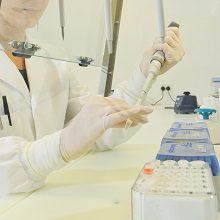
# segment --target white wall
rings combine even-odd
[[[220,70],[219,61],[220,57],[219,53],[220,49],[220,28],[220,0],[164,0],[164,5],[166,24],[173,20],[179,22],[186,53],[184,59],[176,67],[169,71],[169,74],[166,74],[160,77],[152,89],[151,95],[159,98],[161,93],[159,89],[162,84],[167,84],[172,85],[173,93],[174,96],[182,93],[183,91],[188,90],[193,94],[201,101],[203,96],[210,94],[210,78],[216,76],[220,76]],[[124,4],[117,58],[114,80],[115,83],[120,81],[125,78],[127,73],[131,72],[140,59],[140,56],[145,48],[150,45],[157,33],[156,23],[155,0],[125,0]]]
[[[220,57],[219,53],[220,49],[220,31],[219,27],[220,23],[220,0],[164,0],[164,5],[166,24],[168,25],[170,21],[177,21],[180,25],[181,33],[186,52],[184,59],[167,74],[161,76],[153,87],[150,95],[154,97],[156,101],[161,95],[160,89],[161,85],[171,85],[173,97],[182,94],[182,92],[187,90],[197,97],[201,104],[202,97],[210,94],[210,77],[220,76],[220,72],[219,61]],[[150,46],[158,32],[157,27],[155,0],[124,0],[122,19],[119,38],[113,86],[117,83],[127,78],[138,64],[142,54],[146,48]],[[87,70],[83,73],[85,69],[79,70],[79,79],[83,82],[88,83],[89,87],[94,91],[98,91],[98,79],[94,83],[94,78],[99,78],[100,68],[91,67],[91,72]],[[74,14],[74,7],[80,5],[82,1],[65,0],[73,9],[69,11],[68,25],[72,21],[78,26],[83,20],[83,16],[79,17],[80,13],[78,11],[77,18]],[[101,8],[98,2],[102,3],[102,0],[95,1],[93,0],[84,0],[82,4],[93,2],[93,5],[89,4],[90,9],[101,13]],[[94,30],[102,40],[102,32],[100,29],[102,21],[99,22]],[[168,96],[163,101],[173,106],[173,103]],[[93,44],[101,49],[100,44],[99,47],[96,40]],[[60,29],[57,27],[56,34],[60,34]],[[90,28],[87,34],[92,33]],[[49,9],[47,13],[53,13]],[[51,0],[53,5],[55,0]],[[47,33],[48,38],[51,33]],[[58,23],[57,17],[55,22]],[[95,52],[97,56],[97,48]],[[52,21],[54,26],[54,19]],[[73,29],[73,36],[75,30]]]
[[[59,0],[50,0],[47,8],[45,12],[38,23],[37,27],[29,30],[30,34],[41,42],[44,42],[59,46],[65,47],[67,52],[70,60],[75,60],[76,56],[85,56],[93,58],[95,60],[94,65],[99,64],[102,59],[102,53],[104,46],[104,29],[103,14],[104,16],[102,0],[64,0],[65,16],[65,25],[64,29],[65,37],[63,41],[62,37],[60,23],[59,4]],[[53,56],[59,56],[57,54]],[[55,58],[61,58],[60,56]]]

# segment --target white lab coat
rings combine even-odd
[[[20,73],[14,64],[3,51],[0,51],[0,95],[7,97],[12,122],[12,126],[9,126],[8,119],[4,112],[2,103],[0,99],[0,114],[2,124],[0,131],[0,167],[1,179],[5,180],[0,182],[0,188],[9,193],[18,192],[30,191],[40,187],[44,182],[46,176],[55,169],[65,166],[66,163],[62,160],[59,150],[60,136],[61,130],[70,119],[79,112],[86,99],[90,94],[87,87],[80,85],[77,81],[71,68],[71,64],[66,62],[36,57],[32,57],[26,60],[26,66],[30,88],[29,91]],[[128,82],[121,83],[115,91],[114,96],[123,98],[130,103],[135,103],[136,100],[145,78],[141,72],[137,69]],[[108,129],[103,136],[97,140],[95,148],[101,150],[109,149],[123,142],[133,135],[138,128],[127,131],[124,129]],[[37,160],[35,164],[30,165],[26,154],[27,150],[31,145],[34,149],[28,153]],[[43,168],[38,168],[38,172],[35,168],[40,164]]]

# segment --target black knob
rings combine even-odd
[[[183,91],[183,94],[188,96],[189,94],[190,96],[190,92],[189,91],[185,91],[184,93]]]

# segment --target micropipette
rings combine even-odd
[[[159,49],[153,56],[150,62],[150,64],[148,72],[148,76],[143,87],[142,88],[141,92],[136,103],[138,105],[142,104],[147,94],[151,88],[153,84],[156,80],[157,76],[159,75],[159,71],[163,64],[165,60],[165,55],[163,51],[159,51]],[[169,25],[169,27],[179,27],[179,24],[175,23],[176,22],[171,22]]]
[[[65,11],[64,4],[64,0],[59,0],[59,6],[60,20],[61,32],[62,30],[62,37],[64,41],[64,35],[65,21]]]
[[[109,54],[111,54],[113,50],[112,45],[113,38],[112,21],[112,13],[111,0],[104,0],[104,18],[105,22],[106,36],[107,43],[108,49]]]
[[[137,100],[136,105],[141,105],[148,93],[156,79],[159,74],[160,69],[162,66],[165,60],[165,55],[163,51],[156,51],[156,52],[151,59],[147,78]],[[157,0],[157,12],[158,18],[159,34],[162,44],[164,41],[165,34],[164,21],[164,17],[162,0]],[[132,125],[133,121],[130,119],[129,118],[126,122],[125,128],[127,129]],[[169,26],[172,26],[179,27],[179,25],[177,23],[173,22],[171,22]]]

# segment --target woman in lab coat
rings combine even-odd
[[[86,87],[79,84],[76,79],[69,63],[36,57],[28,59],[14,56],[9,52],[0,51],[0,93],[2,101],[0,105],[0,189],[0,193],[7,193],[31,191],[42,186],[47,175],[54,170],[63,167],[68,162],[82,155],[90,149],[104,150],[110,149],[126,140],[134,134],[141,123],[147,123],[147,116],[153,109],[148,106],[135,106],[136,101],[146,77],[151,56],[157,49],[161,49],[165,52],[166,58],[165,64],[161,70],[162,74],[182,59],[184,52],[177,28],[168,28],[165,44],[156,43],[144,54],[142,62],[132,75],[129,80],[118,85],[112,97],[107,98],[95,96],[91,96]],[[8,49],[8,44],[11,40],[26,41],[25,29],[35,26],[47,5],[49,0],[2,0],[0,12],[0,41],[3,49]],[[128,118],[132,119],[134,128],[123,129]]]

